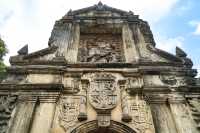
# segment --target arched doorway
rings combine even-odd
[[[71,133],[137,133],[137,132],[133,130],[133,129],[122,123],[114,121],[111,121],[111,125],[110,126],[106,128],[102,128],[98,127],[97,122],[96,120],[88,122],[87,122],[83,124],[79,125],[73,129]]]

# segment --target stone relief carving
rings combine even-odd
[[[129,111],[132,118],[132,121],[130,122],[131,126],[133,126],[137,129],[142,132],[146,132],[149,131],[153,132],[154,130],[153,122],[150,108],[147,104],[145,100],[142,97],[142,96],[135,95],[134,97],[130,97],[128,98],[129,106]]]
[[[94,75],[93,79],[90,84],[89,95],[89,99],[92,106],[97,109],[111,109],[116,106],[117,101],[117,97],[116,86],[115,77],[110,74],[104,73],[99,73]]]
[[[82,35],[80,41],[79,49],[78,60],[81,62],[98,62],[102,63],[115,62],[121,62],[122,60],[122,41],[120,36],[111,35],[107,35],[101,34],[103,35],[96,34],[98,35]]]
[[[187,81],[189,80],[189,78],[181,77],[179,77],[171,75],[170,76],[160,75],[159,77],[163,84],[164,83],[166,85],[173,86],[177,86],[175,87],[179,86],[183,86],[188,85],[186,84],[191,81]]]
[[[80,93],[81,93],[82,97],[81,95],[80,104],[80,112],[78,116],[78,120],[81,121],[87,120],[87,108],[86,110],[87,106],[86,108],[87,100],[87,91],[89,83],[88,80],[81,80],[82,89]]]
[[[177,84],[177,79],[173,76],[160,76],[161,81],[165,84],[173,86]]]
[[[98,118],[98,126],[102,127],[106,127],[110,126],[110,121],[111,119],[110,114],[99,114],[97,120]]]
[[[9,121],[11,117],[12,112],[16,104],[17,98],[17,96],[12,96],[8,95],[8,96],[3,95],[5,96],[0,96],[0,133],[6,133],[6,132],[8,128]]]
[[[78,121],[78,118],[77,120],[79,113],[80,101],[80,97],[70,96],[62,96],[61,100],[60,98],[59,109],[59,121],[61,126],[64,127],[65,130],[68,130],[69,128],[74,126]]]
[[[122,121],[126,122],[130,122],[132,119],[132,118],[129,114],[128,99],[128,95],[127,91],[125,87],[126,80],[120,80],[119,83],[121,96],[121,100],[122,112]]]
[[[96,73],[91,76],[91,77],[89,89],[88,94],[89,101],[90,103],[97,112],[97,116],[98,126],[101,127],[107,127],[110,125],[111,115],[111,110],[116,106],[118,99],[117,90],[116,77],[109,73]]]

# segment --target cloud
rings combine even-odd
[[[176,37],[171,37],[161,36],[157,36],[156,38],[155,36],[156,44],[157,44],[156,47],[167,51],[171,53],[175,53],[175,50],[176,46],[183,48],[184,47],[183,43],[184,45],[184,37],[180,36]]]
[[[193,8],[194,4],[192,0],[183,0],[181,1],[180,1],[178,5],[177,5],[175,10],[176,11],[172,12],[179,16],[184,16],[186,14]]]
[[[70,8],[73,10],[82,8],[97,4],[99,0],[61,0],[54,1],[46,0],[29,0],[27,3],[27,0],[1,0],[0,3],[0,19],[0,33],[2,37],[6,43],[9,50],[9,54],[8,54],[5,59],[8,65],[8,60],[11,55],[16,55],[18,50],[25,44],[29,44],[30,53],[31,52],[47,47],[48,40],[55,21],[59,19],[63,16],[68,12]],[[108,5],[114,7],[128,11],[131,10],[136,14],[140,15],[142,19],[144,19],[152,23],[157,22],[171,12],[173,8],[180,0],[139,0],[141,1],[135,0],[102,0],[103,3]]]
[[[197,21],[193,20],[188,23],[193,27],[195,27],[195,32],[194,30],[193,35],[200,35],[200,21]]]

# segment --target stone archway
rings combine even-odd
[[[137,133],[137,132],[133,130],[133,129],[122,123],[114,121],[111,121],[111,125],[110,126],[106,128],[102,128],[98,127],[97,122],[95,119],[94,121],[90,121],[83,124],[79,125],[72,130],[71,133]]]

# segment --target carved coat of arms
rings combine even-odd
[[[66,130],[70,127],[74,126],[77,121],[77,117],[79,112],[79,100],[81,100],[77,97],[67,96],[63,97],[62,97],[60,101],[60,106],[59,111],[60,109],[59,113],[60,111],[59,119],[60,123]]]
[[[95,75],[92,80],[90,84],[89,95],[89,99],[92,106],[97,109],[111,109],[115,107],[117,100],[116,84],[115,77],[110,74],[100,73],[99,74],[95,74]]]

